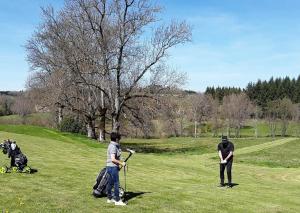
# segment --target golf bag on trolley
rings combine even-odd
[[[103,197],[107,195],[107,186],[109,182],[110,177],[109,173],[108,173],[106,168],[103,168],[99,173],[96,179],[96,183],[95,184],[93,187],[93,195],[98,198],[99,197]],[[125,192],[123,188],[120,185],[119,187],[119,197],[123,197]]]
[[[0,170],[0,173],[5,173],[13,171],[14,172],[23,172],[30,173],[31,171],[30,167],[27,166],[28,161],[26,156],[21,152],[21,150],[17,145],[15,141],[12,141],[8,139],[9,140],[5,140],[4,143],[0,144],[0,148],[2,149],[3,154],[8,154],[8,157],[12,159],[11,160],[10,167],[3,166]]]
[[[98,197],[97,198],[106,196],[107,194],[107,186],[109,182],[110,176],[106,168],[103,168],[99,173],[96,179],[96,182],[94,186],[93,187],[93,193],[94,197]],[[124,166],[125,189],[120,186],[119,187],[119,197],[124,197],[126,190],[126,169]],[[127,149],[127,150],[129,153],[128,157],[123,161],[125,162],[129,161],[127,160],[136,152],[133,150]]]

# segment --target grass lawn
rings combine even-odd
[[[220,138],[202,137],[198,138],[184,137],[180,137],[176,138],[154,139],[143,140],[145,139],[125,139],[122,144],[126,147],[132,148],[139,152],[146,153],[169,154],[182,154],[186,153],[191,154],[195,154],[197,155],[212,152],[216,152],[218,143],[220,142]],[[241,138],[237,139],[232,137],[231,141],[235,144],[235,148],[241,148],[255,145],[272,141],[272,138],[257,138],[259,139],[251,138]]]
[[[238,161],[239,162],[241,162],[249,164],[254,164],[263,166],[276,167],[295,168],[299,168],[300,166],[300,153],[299,155],[300,147],[300,140],[295,140],[293,141],[283,145],[278,146],[268,149],[266,149],[252,153],[239,156]]]
[[[127,177],[127,184],[129,205],[125,207],[116,207],[107,203],[105,198],[96,199],[91,196],[91,190],[98,172],[105,165],[106,145],[97,143],[71,134],[63,134],[50,130],[31,127],[0,126],[0,140],[11,138],[15,139],[29,159],[29,165],[40,170],[34,174],[0,174],[1,189],[0,194],[0,210],[11,212],[206,212],[240,212],[244,213],[251,212],[275,213],[280,212],[300,212],[300,189],[300,168],[273,168],[261,166],[257,164],[246,164],[237,160],[233,167],[233,179],[238,185],[231,189],[224,189],[216,187],[218,183],[218,160],[213,158],[216,154],[215,150],[217,139],[205,138],[196,139],[188,138],[176,138],[160,140],[123,140],[126,146],[136,148],[141,151],[130,159]],[[236,147],[236,159],[243,158],[253,153],[274,149],[284,146],[287,159],[294,148],[295,139],[287,138],[273,142],[268,139],[246,139],[234,140]],[[7,157],[0,153],[0,164],[9,164]],[[157,151],[144,150],[148,147]],[[270,156],[270,161],[277,160]],[[123,183],[123,174],[120,178]]]
[[[34,114],[30,114],[24,117],[18,115],[0,116],[0,124],[19,124],[17,125],[24,124],[30,124],[46,126],[51,126],[54,124],[53,117],[50,113],[32,113]]]

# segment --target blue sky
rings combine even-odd
[[[193,41],[188,44],[174,48],[170,52],[169,65],[174,68],[187,73],[189,80],[185,88],[203,92],[207,86],[234,86],[245,87],[248,82],[260,79],[268,79],[272,76],[277,77],[297,77],[300,73],[300,1],[295,0],[175,0],[155,0],[165,8],[161,19],[166,22],[172,19],[179,20],[185,20],[193,26]],[[19,90],[24,88],[25,81],[29,73],[29,67],[25,59],[26,55],[23,45],[30,37],[40,22],[40,7],[51,4],[59,9],[63,4],[63,0],[0,0],[0,90]]]

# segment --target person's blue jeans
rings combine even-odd
[[[110,176],[107,186],[107,197],[108,199],[112,199],[112,188],[114,185],[114,198],[117,202],[118,201],[120,200],[119,193],[119,172],[118,167],[107,167],[107,171]]]

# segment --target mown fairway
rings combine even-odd
[[[82,137],[78,137],[68,134],[61,134],[54,131],[41,128],[31,127],[0,126],[0,140],[11,138],[16,140],[24,153],[28,156],[30,166],[39,169],[38,173],[29,175],[25,174],[0,174],[1,189],[0,210],[11,212],[223,212],[296,212],[300,212],[300,171],[299,158],[300,140],[292,138],[281,139],[274,141],[267,139],[248,139],[232,140],[236,145],[235,163],[233,169],[233,181],[239,185],[231,189],[224,189],[218,188],[218,161],[216,157],[216,150],[217,139],[205,138],[196,139],[188,138],[182,138],[158,140],[127,140],[123,143],[129,147],[135,148],[141,152],[130,159],[127,177],[127,188],[129,192],[129,205],[125,207],[116,207],[107,203],[105,198],[96,199],[91,196],[91,190],[98,172],[104,165],[107,145],[97,144]],[[0,153],[0,161],[1,165],[9,163],[7,157]],[[270,153],[263,158],[264,153]],[[121,183],[124,178],[121,174]],[[274,162],[269,164],[264,162]]]

